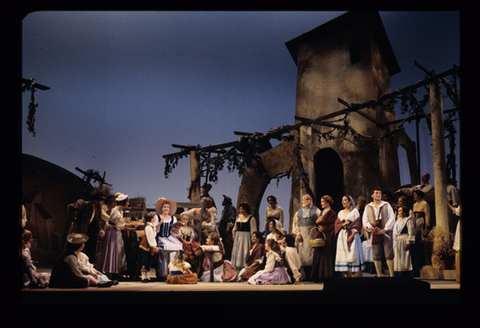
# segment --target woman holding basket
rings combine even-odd
[[[321,197],[321,205],[322,209],[321,214],[316,221],[316,227],[311,230],[311,244],[314,249],[311,278],[314,282],[322,281],[328,277],[333,277],[334,271],[334,264],[336,245],[334,235],[335,237],[335,222],[337,218],[337,214],[331,207],[333,204],[333,199],[327,195]],[[319,238],[326,240],[318,245],[322,245],[324,246],[315,247],[316,245],[315,240]]]

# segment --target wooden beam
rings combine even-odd
[[[346,130],[345,126],[340,125],[326,122],[317,122],[319,123],[314,123],[318,125],[326,126],[342,130]],[[310,124],[308,123],[312,120],[311,119],[303,118],[304,117],[295,116],[295,119],[298,120],[302,121],[305,124]]]

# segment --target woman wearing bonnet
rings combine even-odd
[[[342,197],[342,204],[344,209],[339,212],[335,224],[335,233],[337,237],[337,248],[335,262],[335,271],[341,272],[345,276],[362,276],[362,273],[365,268],[365,264],[360,236],[362,225],[361,217],[359,212],[355,206],[355,202],[351,196],[346,195]]]
[[[129,200],[128,195],[122,193],[116,197],[116,205],[111,212],[108,224],[108,228],[102,241],[101,248],[96,265],[98,271],[104,272],[113,279],[120,279],[122,272],[126,270],[127,266],[124,243],[122,236],[121,230],[126,229],[126,226],[123,214],[123,210],[127,208],[129,204]]]

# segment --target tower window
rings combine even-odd
[[[355,40],[350,41],[349,49],[350,53],[350,60],[352,65],[360,61],[360,49],[359,42],[356,38]]]

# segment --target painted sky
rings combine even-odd
[[[150,208],[159,197],[187,202],[190,179],[188,158],[183,159],[167,180],[164,176],[164,155],[178,151],[172,144],[209,146],[237,140],[232,131],[265,132],[276,127],[294,123],[296,80],[296,66],[284,43],[344,13],[340,12],[113,12],[56,12],[33,12],[23,19],[23,54],[22,77],[36,79],[38,83],[51,87],[49,91],[37,91],[35,100],[38,104],[34,137],[28,133],[26,123],[22,125],[22,151],[51,162],[81,176],[75,167],[106,172],[106,181],[113,184],[113,190],[127,193],[130,197],[145,196]],[[401,70],[391,78],[392,90],[412,85],[426,76],[414,63],[415,59],[429,69],[442,72],[460,64],[460,13],[441,12],[379,12]],[[220,205],[224,193],[236,202],[240,180],[237,173],[229,173],[225,169],[210,193]],[[422,127],[420,142],[422,172],[433,172],[431,137],[424,123]],[[273,181],[264,195],[276,195],[279,205],[288,210],[291,180],[284,178],[278,185]],[[410,183],[405,160],[401,160],[401,184]],[[23,94],[22,122],[26,121],[30,94]],[[406,126],[411,139],[415,141],[415,125],[411,123]],[[263,217],[266,200],[260,210]],[[443,109],[451,108],[446,100]]]

